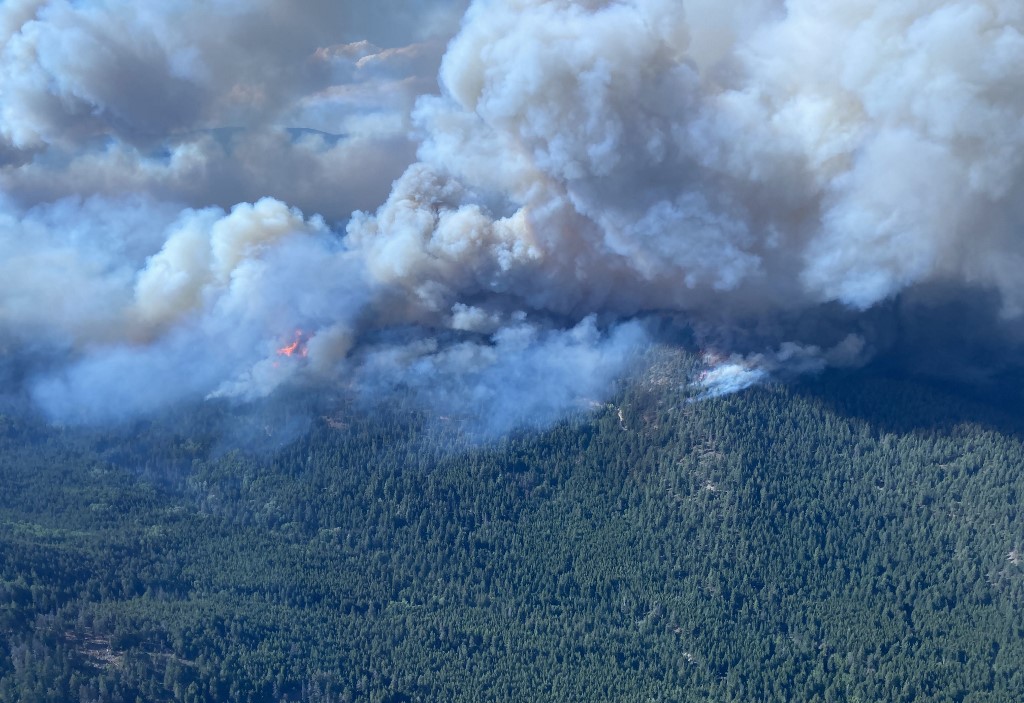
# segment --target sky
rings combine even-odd
[[[377,398],[410,394],[440,414],[470,414],[489,435],[555,419],[606,398],[650,345],[676,339],[704,352],[709,369],[696,380],[709,396],[777,378],[887,361],[905,370],[984,383],[1020,365],[1024,314],[1022,158],[1024,154],[1024,7],[1014,0],[715,0],[234,1],[2,0],[0,12],[0,384],[59,423],[115,422],[153,416],[181,404],[216,398],[245,403],[289,389],[334,387]]]

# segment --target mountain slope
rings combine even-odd
[[[828,376],[796,385],[762,387],[719,399],[688,402],[679,370],[639,380],[596,414],[480,447],[465,443],[453,421],[406,414],[339,411],[284,448],[256,455],[221,451],[199,418],[192,429],[150,425],[114,432],[57,431],[6,417],[2,426],[0,521],[0,620],[11,635],[0,642],[0,700],[130,700],[617,701],[1012,701],[1024,697],[1024,613],[1024,526],[1016,502],[1024,492],[1024,447],[1018,418],[927,385],[872,376]]]

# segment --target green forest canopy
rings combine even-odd
[[[681,388],[683,368],[669,366],[636,381],[592,415],[481,446],[464,441],[457,424],[414,412],[362,412],[340,406],[314,420],[308,432],[274,451],[229,451],[208,431],[210,406],[183,425],[146,424],[106,431],[51,428],[17,416],[0,420],[0,701],[905,701],[1024,701],[1024,527],[1016,502],[1024,490],[1021,418],[921,383],[868,376],[828,375],[792,385],[765,386],[722,398],[689,403]]]

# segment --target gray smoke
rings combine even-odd
[[[194,206],[228,206],[270,195],[335,219],[346,219],[353,208],[375,206],[414,155],[408,116],[416,95],[436,89],[435,74],[445,42],[461,16],[461,2],[427,2],[411,4],[394,0],[372,3],[274,0],[152,3],[9,0],[0,7],[0,96],[0,162],[9,165],[0,175],[0,186],[23,206],[73,195],[119,196],[132,191]]]
[[[1024,155],[1024,9],[1009,0],[784,1],[632,0],[488,0],[417,3],[283,2],[138,4],[41,0],[0,6],[0,187],[0,348],[9,359],[40,356],[23,374],[37,403],[56,419],[102,421],[155,413],[171,404],[207,397],[258,399],[285,387],[332,384],[376,395],[411,393],[445,415],[472,415],[487,435],[526,423],[543,424],[604,397],[665,325],[691,335],[708,354],[702,393],[715,396],[762,380],[901,354],[910,366],[930,367],[913,350],[987,338],[980,376],[1020,356],[1024,305],[1021,168]],[[955,339],[933,331],[959,327]]]

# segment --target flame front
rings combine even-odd
[[[294,334],[293,341],[287,345],[277,349],[277,354],[280,356],[291,357],[295,355],[305,357],[307,353],[303,331],[301,329],[297,329]]]

